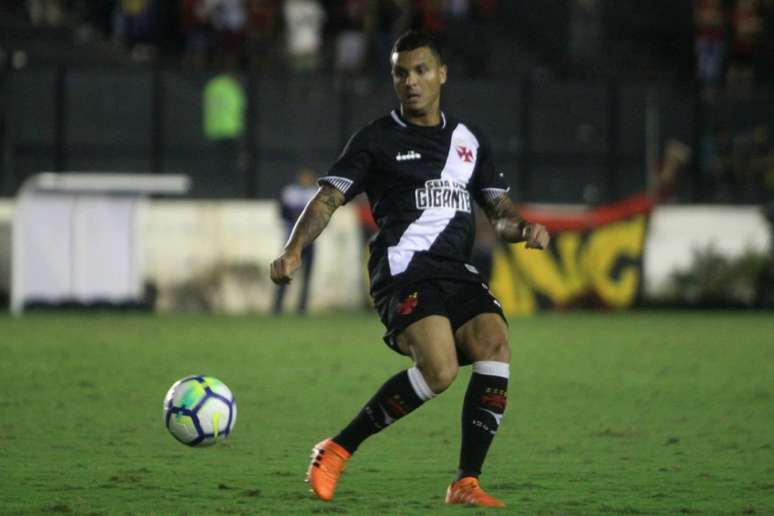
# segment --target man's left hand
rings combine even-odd
[[[526,248],[537,249],[546,249],[550,241],[550,236],[546,228],[542,224],[530,223],[525,226],[523,235]]]

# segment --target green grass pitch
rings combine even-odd
[[[364,444],[350,464],[333,503],[314,501],[303,480],[311,445],[341,428],[388,376],[409,364],[380,343],[382,329],[374,314],[275,318],[93,314],[41,314],[0,320],[0,513],[167,514],[482,514],[490,511],[443,505],[444,492],[457,467],[460,403],[470,372],[466,367],[450,390]],[[635,312],[556,314],[510,320],[513,355],[508,410],[485,467],[482,484],[508,504],[508,514],[774,514],[774,318],[771,314],[735,312]],[[225,381],[235,393],[240,411],[232,437],[209,449],[191,449],[176,442],[163,428],[161,399],[174,380],[191,373],[208,373]]]

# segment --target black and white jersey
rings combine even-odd
[[[475,235],[473,199],[481,205],[510,190],[502,174],[497,172],[493,162],[491,149],[479,130],[469,124],[442,114],[442,124],[432,127],[411,125],[394,110],[389,115],[376,120],[352,136],[341,155],[320,182],[331,185],[343,193],[347,202],[362,192],[366,192],[379,233],[371,240],[369,267],[372,294],[376,296],[410,282],[435,278],[448,278],[472,281],[481,281],[469,262]]]

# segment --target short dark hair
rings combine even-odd
[[[409,51],[425,47],[429,48],[442,65],[444,63],[443,52],[439,41],[432,35],[426,32],[410,30],[399,37],[395,42],[392,49],[391,54],[398,52]]]

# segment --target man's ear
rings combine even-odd
[[[448,69],[446,64],[442,64],[439,68],[440,82],[442,85],[446,83],[448,74]]]

